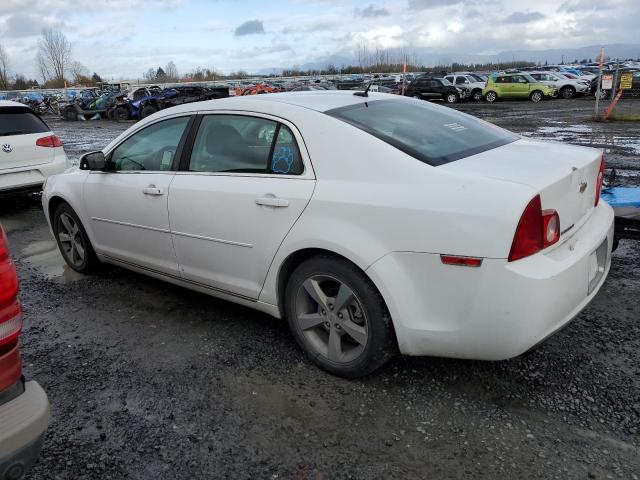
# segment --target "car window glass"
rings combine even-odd
[[[447,163],[516,141],[518,136],[491,124],[453,110],[438,108],[428,102],[400,102],[389,100],[378,100],[365,103],[361,103],[328,111],[327,114],[346,122],[364,131],[423,162],[435,166]]]
[[[442,87],[440,86],[442,85],[441,82],[438,80],[431,80],[431,87],[436,88]]]
[[[166,171],[170,170],[177,149],[190,117],[184,116],[157,122],[135,133],[116,148],[111,155],[110,159],[116,171]]]
[[[502,76],[498,76],[496,80],[496,83],[510,83],[510,81],[509,77]]]
[[[269,173],[285,175],[299,175],[303,173],[304,167],[298,146],[294,136],[290,129],[284,125],[280,125],[273,149],[273,153],[271,157],[270,168]]]
[[[0,136],[42,133],[50,131],[45,123],[28,108],[24,107],[0,107]]]
[[[256,117],[227,115],[208,115],[203,118],[196,137],[189,165],[189,171],[200,172],[230,172],[253,173],[268,173],[269,158],[278,122]]]
[[[449,76],[445,77],[449,82],[453,82],[454,78],[453,76]]]
[[[466,82],[466,78],[462,77],[458,77],[457,76],[455,84],[464,84]]]

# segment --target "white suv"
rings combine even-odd
[[[561,73],[563,72],[526,72],[541,83],[554,87],[559,91],[558,96],[566,99],[574,97],[577,94],[588,94],[590,89],[590,82],[570,79]]]
[[[49,176],[63,172],[68,168],[68,161],[60,139],[54,135],[44,121],[29,108],[23,104],[11,101],[0,101],[0,194],[34,191],[39,191],[45,181]]]
[[[485,82],[472,74],[448,74],[445,78],[457,87],[466,90],[465,98],[475,101],[479,101],[482,100],[482,91],[485,86]]]

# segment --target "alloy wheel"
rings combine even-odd
[[[538,102],[542,100],[542,94],[538,92],[534,92],[531,97],[531,100],[534,102]]]
[[[486,100],[491,103],[495,102],[497,98],[497,96],[495,92],[489,92],[486,96]]]
[[[457,96],[454,94],[451,94],[447,95],[447,102],[450,103],[456,103],[457,99]]]
[[[57,234],[64,254],[71,264],[75,267],[79,267],[84,263],[86,256],[86,246],[78,224],[73,217],[66,213],[62,213],[59,218],[60,220]]]
[[[296,324],[309,347],[318,354],[337,364],[342,364],[351,362],[358,358],[364,350],[368,340],[368,322],[362,304],[350,287],[336,278],[328,275],[313,275],[305,280],[298,290],[295,302],[295,310]]]

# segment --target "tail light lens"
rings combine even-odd
[[[596,181],[596,186],[594,206],[598,206],[600,198],[601,190],[603,182],[605,169],[605,158],[603,153],[600,164],[598,175]]]
[[[560,221],[558,213],[554,210],[546,210],[542,211],[540,195],[536,195],[529,203],[525,209],[522,215],[515,233],[508,259],[509,262],[530,256],[555,243],[560,239]]]
[[[18,281],[16,269],[9,256],[7,239],[1,226],[0,228],[0,391],[7,389],[17,382],[21,375],[21,364],[18,349],[18,339],[22,326],[22,313],[20,304],[17,298],[18,288]]]
[[[62,143],[59,137],[55,135],[39,138],[36,142],[36,146],[52,148],[62,147]]]

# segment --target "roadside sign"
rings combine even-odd
[[[613,75],[611,74],[604,74],[602,77],[602,89],[605,90],[611,90],[613,87]]]
[[[632,73],[623,73],[622,75],[621,73],[620,89],[631,89],[632,87]]]

